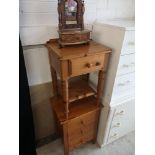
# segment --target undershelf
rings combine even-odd
[[[90,87],[89,83],[85,80],[81,79],[76,79],[69,81],[69,89],[68,87],[69,95],[69,103],[71,103],[77,100],[87,97],[91,96],[95,96],[96,95],[96,91],[91,87]],[[61,95],[62,93],[60,91],[59,91],[60,93]],[[63,90],[59,87],[60,88],[59,90]]]

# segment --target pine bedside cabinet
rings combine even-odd
[[[68,155],[70,151],[74,149],[80,145],[89,141],[95,142],[97,133],[98,122],[100,111],[100,99],[102,95],[105,76],[107,68],[109,57],[112,50],[91,40],[89,44],[81,45],[70,46],[59,49],[58,40],[52,39],[46,43],[46,47],[48,48],[50,65],[53,84],[53,88],[54,96],[51,100],[52,109],[54,113],[57,126],[57,134],[63,136],[64,148],[64,154]],[[89,73],[95,72],[99,70],[98,79],[98,84],[96,89],[91,88],[91,83],[89,83]]]

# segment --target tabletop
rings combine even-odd
[[[65,59],[75,58],[82,57],[90,55],[104,53],[108,53],[112,52],[112,49],[104,45],[98,43],[94,41],[90,41],[90,43],[88,44],[77,45],[71,46],[66,46],[62,48],[60,48],[57,40],[56,39],[52,40],[52,39],[46,43],[46,47],[50,50],[49,51],[55,52],[55,53],[59,58],[64,60]]]

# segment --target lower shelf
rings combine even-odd
[[[89,83],[85,80],[79,79],[74,79],[70,81],[69,82],[69,89],[68,87],[69,93],[69,103],[71,103],[77,100],[87,97],[91,96],[96,95],[96,91],[91,87],[90,87]],[[60,94],[62,94],[60,90],[62,90],[61,88],[61,84],[59,80],[59,90]]]

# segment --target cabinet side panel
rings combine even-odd
[[[115,80],[117,69],[121,52],[124,36],[125,31],[120,29],[117,29],[110,27],[104,25],[99,23],[95,23],[93,30],[93,40],[95,40],[95,41],[105,45],[111,47],[113,51],[110,58],[108,68],[107,77],[106,79],[104,92],[103,99],[103,104],[106,103],[110,104],[113,88],[113,87]],[[92,76],[92,79],[90,74],[90,80],[92,81],[94,80]]]
[[[109,132],[111,124],[112,119],[113,117],[114,109],[111,109],[110,111],[110,107],[108,107],[104,106],[106,107],[102,108],[99,121],[98,133],[97,138],[97,142],[101,148],[102,147],[105,145],[106,145],[107,139],[108,141]]]

